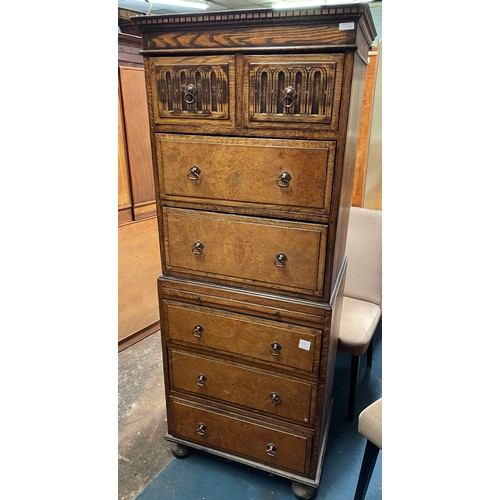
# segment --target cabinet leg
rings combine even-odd
[[[192,452],[191,448],[181,444],[177,443],[172,443],[172,447],[171,449],[172,453],[176,458],[181,459],[188,457]]]
[[[299,483],[292,480],[291,488],[294,495],[299,499],[307,500],[312,499],[316,496],[317,492],[317,488]]]

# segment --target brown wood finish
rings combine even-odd
[[[309,125],[308,129],[329,127],[336,132],[338,125],[344,56],[340,54],[309,54],[283,55],[274,55],[244,56],[243,105],[244,126],[256,128],[291,128],[295,127],[303,129],[305,124]],[[286,89],[290,89],[291,94],[287,94]]]
[[[212,359],[198,354],[192,354],[175,349],[171,349],[169,355],[171,372],[170,377],[172,389],[180,390],[199,395],[246,407],[275,416],[299,422],[308,426],[314,416],[315,402],[315,384],[274,374],[242,364],[235,364]]]
[[[136,17],[133,22],[142,33],[163,274],[158,280],[158,294],[161,304],[162,342],[169,431],[167,437],[315,487],[319,485],[333,405],[332,388],[346,267],[345,246],[367,55],[376,33],[367,4],[287,11],[255,10],[238,12]],[[284,171],[291,175],[287,186],[278,187],[275,181]]]
[[[124,121],[127,138],[133,138],[127,141],[127,153],[129,162],[130,176],[134,209],[134,220],[155,216],[155,195],[153,178],[152,157],[148,127],[146,96],[144,69],[138,68],[119,67],[120,84],[123,106]],[[148,210],[140,209],[146,205],[150,206]]]
[[[318,141],[305,141],[219,137],[187,135],[158,134],[156,135],[159,167],[162,174],[159,180],[161,197],[166,201],[178,200],[201,204],[208,203],[225,208],[229,205],[248,205],[252,211],[273,209],[288,213],[302,212],[327,215],[330,208],[335,152],[335,143],[326,143]],[[291,180],[284,182],[281,177],[284,173],[290,175]],[[192,168],[197,169],[193,175]]]
[[[170,340],[187,343],[198,348],[206,348],[210,351],[220,351],[224,353],[235,354],[253,361],[263,361],[268,366],[277,366],[317,374],[320,352],[321,330],[302,327],[288,323],[280,323],[249,316],[206,307],[202,307],[164,300],[163,309],[167,319],[166,334]],[[278,349],[272,347],[277,342]]]
[[[164,123],[183,123],[187,120],[193,124],[202,124],[207,121],[215,120],[229,126],[234,124],[234,101],[235,89],[234,66],[234,56],[206,56],[202,58],[194,57],[161,57],[154,59],[147,73],[152,94],[153,110],[155,122],[159,124]],[[193,87],[190,91],[189,86]]]
[[[369,64],[366,70],[366,77],[363,98],[362,110],[360,127],[356,157],[356,163],[354,175],[352,197],[352,206],[363,207],[365,182],[369,147],[369,143],[373,102],[375,90],[375,81],[377,62],[377,48],[375,47],[369,54]]]
[[[156,290],[156,279],[161,271],[160,264],[157,225],[156,217],[137,222],[134,222],[120,226],[118,232],[118,340],[121,341],[155,324],[155,332],[159,319],[158,302]]]
[[[326,227],[316,224],[254,218],[207,212],[164,208],[163,213],[165,232],[166,274],[196,276],[200,279],[204,279],[245,284],[253,287],[278,289],[284,292],[321,296],[326,244]],[[278,254],[284,254],[287,260],[284,267],[277,267]],[[200,243],[204,246],[199,255],[194,253],[196,243]]]
[[[126,141],[126,137],[124,132],[123,115],[121,93],[119,88],[118,105],[118,220],[119,224],[131,221],[133,218],[131,193]]]
[[[169,428],[173,434],[207,446],[211,446],[247,457],[260,462],[272,465],[301,474],[307,474],[308,452],[310,436],[270,426],[263,426],[256,421],[245,420],[233,414],[216,412],[208,407],[199,407],[175,400],[172,404],[171,423]],[[273,444],[276,448],[275,455],[271,456],[266,453],[269,444]],[[200,435],[198,429],[205,434]],[[205,425],[200,430],[200,424]]]

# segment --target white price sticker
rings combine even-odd
[[[346,22],[344,23],[339,23],[339,30],[351,30],[355,29],[355,27],[354,22]]]
[[[301,339],[300,338],[299,344],[299,348],[302,349],[309,351],[310,349],[311,343],[312,342]]]

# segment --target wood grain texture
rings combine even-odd
[[[326,226],[259,218],[168,208],[163,208],[163,218],[165,229],[164,251],[166,256],[166,267],[164,274],[196,275],[198,279],[237,283],[298,293],[305,295],[320,296],[322,292],[324,266],[326,255]],[[276,266],[276,256],[281,253],[287,256],[286,266],[282,268]],[[196,242],[201,242],[204,246],[202,253],[196,256],[193,252],[193,247]]]
[[[321,337],[321,330],[306,328],[292,324],[266,320],[251,316],[231,313],[227,311],[163,300],[163,308],[166,319],[166,333],[169,340],[185,343],[197,349],[207,348],[207,352],[219,351],[224,354],[235,354],[253,361],[264,362],[264,366],[285,368],[294,371],[299,370],[312,374],[317,374],[319,360]],[[278,343],[279,347],[278,351],[273,351],[273,343]]]
[[[169,430],[173,435],[212,447],[250,458],[264,464],[268,464],[303,475],[308,473],[308,454],[311,438],[307,435],[272,426],[262,426],[259,422],[241,418],[234,414],[214,410],[209,407],[197,406],[176,400],[172,400],[169,424]],[[275,444],[276,452],[274,456],[269,456],[266,452],[270,443]],[[205,425],[204,435],[199,435],[197,431],[201,422]]]
[[[138,205],[155,202],[155,197],[152,162],[152,157],[147,110],[144,70],[140,68],[119,67],[119,71],[125,129],[127,140],[127,150],[129,165],[133,204]],[[152,210],[148,215],[153,216],[156,212]],[[145,216],[143,210],[141,215]]]
[[[329,215],[335,156],[335,144],[316,141],[303,141],[218,137],[187,135],[157,134],[156,138],[161,176],[159,180],[161,195],[164,200],[182,201],[202,204],[249,207],[254,213],[258,211],[265,212],[271,208],[285,212],[297,212]],[[279,187],[278,180],[284,172],[292,176],[287,187]],[[194,167],[199,170],[198,178],[189,178],[190,170]]]
[[[315,407],[315,384],[274,374],[241,364],[235,364],[217,359],[206,357],[193,352],[185,352],[172,348],[169,355],[170,367],[170,380],[171,388],[220,400],[224,402],[246,407],[259,412],[264,412],[275,417],[296,421],[306,425],[310,423]],[[281,403],[272,404],[272,393],[279,395]],[[200,373],[204,377],[203,386],[198,385]]]
[[[354,175],[352,197],[352,206],[363,207],[365,182],[370,138],[371,122],[375,85],[375,80],[377,61],[377,49],[375,48],[369,55],[369,65],[367,66],[360,127],[356,157],[356,163]]]
[[[158,323],[159,317],[156,281],[161,272],[158,239],[157,222],[154,218],[119,226],[118,231],[118,333],[120,341],[153,324]]]
[[[183,124],[187,121],[192,125],[215,121],[227,126],[234,126],[234,102],[235,96],[234,56],[217,56],[159,57],[153,59],[147,75],[152,94],[153,112],[155,123]],[[190,84],[195,88],[188,94]]]
[[[132,203],[128,165],[126,138],[124,131],[122,103],[120,89],[119,87],[118,98],[118,198],[119,224],[127,222],[132,220]]]

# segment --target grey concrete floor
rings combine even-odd
[[[133,500],[163,469],[174,458],[170,451],[170,445],[164,438],[167,431],[165,399],[160,334],[158,331],[124,350],[118,354],[118,425],[119,429],[118,450],[118,500]]]

